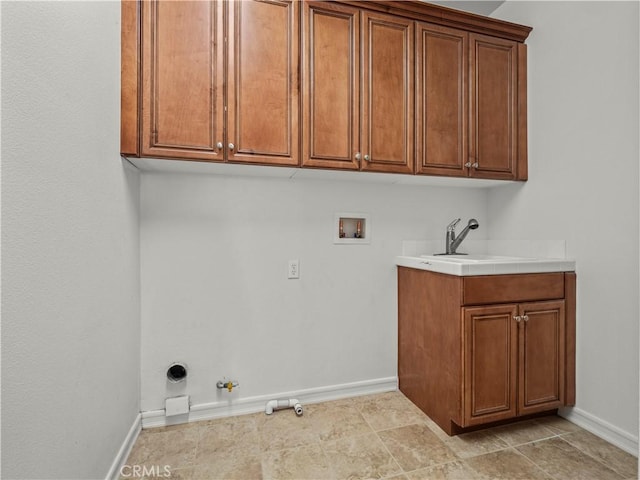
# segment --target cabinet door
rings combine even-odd
[[[518,323],[515,319],[517,312],[517,305],[502,305],[486,307],[472,307],[463,309],[464,325],[464,423],[463,427],[516,417],[517,409],[516,397],[517,391]]]
[[[303,96],[304,100],[303,113],[303,155],[302,164],[306,167],[313,167],[351,169],[360,169],[360,161],[355,157],[359,150],[360,115],[359,108],[359,62],[360,14],[357,8],[320,2],[303,2]]]
[[[469,152],[472,165],[470,175],[476,177],[502,179],[516,179],[518,127],[517,102],[518,98],[517,65],[517,42],[470,33],[470,137]]]
[[[557,408],[564,405],[565,338],[565,310],[564,301],[554,301],[525,304],[520,306],[521,324],[521,331],[519,363],[519,414],[523,415]]]
[[[142,65],[142,108],[143,106],[141,152],[142,156],[184,158],[208,160],[223,160],[223,152],[215,146],[223,140],[223,52],[222,3],[195,1],[180,2],[170,1],[142,2]]]
[[[299,94],[298,75],[299,53],[299,2],[274,0],[264,1],[229,1],[228,65],[227,102],[228,114],[227,121],[228,129],[226,142],[228,150],[228,161],[233,162],[290,165],[299,165],[299,140],[298,136]]]
[[[363,103],[362,108],[361,149],[363,157],[362,170],[403,173],[413,173],[414,166],[414,22],[403,18],[370,12],[362,10],[362,72],[363,82],[362,93]]]
[[[467,110],[468,88],[468,33],[460,30],[422,23],[417,23],[416,60],[416,137],[416,172],[422,174],[456,176],[468,176],[468,171],[464,164],[468,162],[468,117]]]

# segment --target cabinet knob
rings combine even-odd
[[[221,142],[217,142],[216,147],[219,151],[220,150],[223,148],[223,143]]]
[[[479,165],[478,162],[476,162],[472,164],[473,169],[474,168],[478,168]]]
[[[521,321],[522,317],[520,316],[515,316],[513,317],[515,321],[519,323]]]
[[[359,161],[361,158],[361,153],[359,152],[358,151],[355,155],[355,159]]]
[[[229,143],[228,148],[230,149],[228,150],[233,150],[235,149],[235,145],[233,143]]]
[[[522,319],[526,322],[528,322],[529,318],[528,315],[524,315],[523,317],[522,315]]]
[[[471,162],[466,162],[464,165],[465,167],[470,168],[472,166]]]
[[[370,156],[367,154],[364,155],[364,160],[366,161],[370,161]]]

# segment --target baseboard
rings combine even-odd
[[[614,445],[632,455],[638,457],[639,440],[637,436],[632,435],[613,425],[593,415],[578,408],[565,408],[558,412],[560,416]]]
[[[118,480],[120,477],[120,471],[128,457],[134,444],[137,439],[142,427],[142,415],[138,413],[114,460],[110,469],[106,477],[106,480]]]
[[[377,379],[294,391],[274,393],[266,395],[251,397],[225,402],[215,402],[191,405],[189,414],[166,418],[164,410],[158,410],[142,412],[142,428],[149,428],[233,416],[259,412],[264,410],[267,402],[274,399],[297,398],[303,405],[335,400],[357,396],[381,393],[397,390],[398,381],[397,376]]]

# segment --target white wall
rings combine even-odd
[[[164,408],[164,397],[184,393],[192,395],[192,404],[234,400],[396,376],[397,351],[396,256],[401,254],[401,241],[408,239],[443,238],[446,226],[454,217],[478,217],[481,227],[468,238],[486,239],[486,190],[458,189],[267,178],[249,178],[161,174],[143,174],[141,186],[142,352],[142,411]],[[335,212],[369,212],[373,235],[371,245],[333,245],[332,232]],[[191,370],[186,385],[175,388],[167,384],[165,372],[172,361],[185,361]],[[216,390],[215,382],[225,376],[238,380],[241,386],[231,395]],[[300,259],[300,280],[287,280],[287,260]]]
[[[124,168],[119,156],[119,2],[2,2],[2,423],[2,478],[105,478],[139,411],[139,259],[138,228],[139,174],[130,167]]]
[[[577,411],[609,424],[637,443],[638,423],[638,279],[639,274],[638,201],[639,188],[638,103],[639,75],[638,2],[506,2],[495,12],[494,17],[534,26],[529,41],[529,180],[526,185],[496,189],[489,194],[490,238],[533,239],[567,239],[567,255],[577,259],[578,287],[577,350]]]

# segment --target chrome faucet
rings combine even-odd
[[[465,238],[470,230],[474,230],[478,228],[479,224],[476,219],[470,219],[466,227],[462,230],[458,236],[456,236],[455,231],[455,226],[459,223],[461,219],[459,218],[452,222],[447,226],[446,237],[446,255],[451,255],[458,254],[456,251],[459,246]]]

